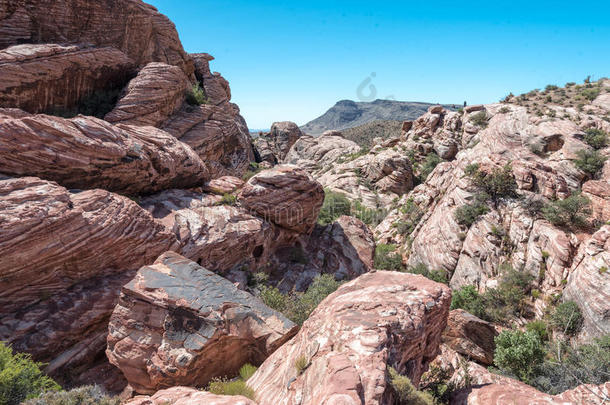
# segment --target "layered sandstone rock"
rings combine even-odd
[[[469,358],[482,364],[489,365],[493,364],[493,357],[495,346],[494,339],[497,333],[493,325],[478,318],[461,309],[450,311],[446,330],[443,332],[442,339],[443,343],[453,350]]]
[[[271,127],[270,132],[262,135],[255,139],[253,144],[257,155],[257,161],[261,162],[265,161],[271,164],[275,164],[283,161],[291,148],[295,142],[304,135],[299,128],[294,122],[285,121],[283,122],[274,122]]]
[[[98,91],[113,90],[120,90],[134,73],[134,64],[123,52],[111,47],[97,48],[73,45],[39,44],[37,45],[16,45],[0,51],[0,107],[11,107],[18,108],[34,113],[69,110],[75,107],[83,100]]]
[[[359,152],[362,149],[354,142],[346,139],[341,136],[340,132],[334,131],[329,131],[318,137],[304,136],[298,139],[290,149],[284,160],[286,164],[293,164],[312,172],[326,169],[343,156]]]
[[[163,123],[175,112],[181,107],[185,99],[185,94],[190,85],[189,79],[180,68],[162,63],[150,63],[140,70],[135,78],[130,81],[122,96],[113,110],[103,118],[107,121],[115,124],[120,123],[139,126],[151,126],[158,127]]]
[[[119,302],[110,320],[107,354],[110,362],[121,369],[131,386],[139,393],[152,393],[159,389],[179,384],[205,386],[212,378],[235,374],[245,362],[259,364],[296,332],[296,326],[281,314],[270,309],[248,293],[239,290],[229,281],[174,253],[169,252],[158,258],[154,265],[141,268],[134,279],[123,287]]]
[[[192,149],[166,132],[149,127],[115,126],[96,118],[80,116],[68,119],[44,115],[30,115],[16,109],[0,109],[0,173],[18,176],[31,175],[55,181],[66,187],[79,189],[102,188],[112,191],[128,194],[150,193],[169,188],[186,188],[201,185],[209,178],[209,170]]]
[[[240,191],[239,198],[240,203],[247,209],[253,211],[267,220],[286,229],[301,233],[308,233],[312,231],[315,224],[324,199],[324,191],[321,185],[304,171],[292,165],[281,165],[259,173],[251,178]]]
[[[267,359],[247,383],[257,392],[257,400],[260,405],[297,403],[304,404],[340,403],[351,404],[391,404],[395,400],[387,382],[388,367],[394,367],[398,372],[406,375],[416,384],[430,361],[436,356],[442,332],[445,326],[451,298],[450,290],[445,286],[415,275],[392,272],[378,272],[366,274],[342,286],[322,302],[305,323],[297,335]],[[302,363],[300,368],[294,367],[297,362]]]
[[[144,65],[150,62],[161,62],[181,67],[188,75],[193,74],[193,63],[184,51],[173,23],[153,7],[139,0],[122,0],[114,1],[80,0],[76,2],[64,0],[52,1],[7,0],[0,3],[0,48],[23,43],[88,43],[100,47],[111,46],[119,49],[138,65]]]
[[[153,396],[137,396],[124,404],[127,405],[164,405],[168,404],[177,405],[256,405],[256,403],[242,396],[217,395],[191,388],[185,387],[174,387],[167,389],[156,392]]]
[[[198,54],[190,54],[195,63],[195,74],[198,80],[203,83],[203,88],[207,98],[208,102],[213,104],[218,105],[231,100],[231,91],[228,81],[217,72],[212,73],[209,66],[210,61],[214,60],[214,57],[206,53],[200,53]]]
[[[2,273],[0,284],[0,307],[3,313],[12,312],[67,288],[80,281],[106,274],[119,273],[150,263],[161,253],[175,246],[175,237],[154,221],[152,217],[131,200],[103,190],[95,190],[73,193],[54,183],[35,178],[28,177],[0,181],[0,209],[2,213],[0,225],[0,266]]]

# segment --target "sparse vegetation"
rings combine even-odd
[[[442,160],[436,153],[432,152],[427,155],[424,161],[421,166],[419,174],[419,179],[421,183],[424,183],[430,174]]]
[[[258,173],[263,170],[257,162],[250,162],[248,169],[246,172],[242,177],[242,181],[247,181],[251,178]]]
[[[41,371],[43,364],[33,361],[30,355],[21,353],[14,353],[11,347],[0,342],[0,404],[5,405],[19,405],[23,400],[34,398],[48,391],[59,391],[61,388],[57,383]]]
[[[578,158],[574,160],[575,166],[579,169],[583,171],[587,174],[592,178],[595,178],[599,171],[602,169],[607,158],[602,155],[599,151],[595,150],[592,151],[584,149],[576,152]]]
[[[407,236],[411,234],[420,221],[424,214],[424,213],[414,201],[412,198],[409,198],[404,205],[399,208],[399,210],[402,215],[401,219],[392,225],[396,228],[398,233],[403,236]]]
[[[239,395],[243,396],[252,400],[256,400],[256,395],[254,390],[248,386],[247,386],[246,382],[240,379],[233,380],[223,379],[216,378],[211,381],[206,389],[213,394],[220,395],[225,395],[234,396]]]
[[[486,310],[483,296],[479,294],[477,288],[472,285],[467,285],[454,290],[452,296],[451,309],[462,309],[482,319],[486,319],[485,310]]]
[[[318,223],[325,226],[332,223],[342,215],[351,215],[351,203],[344,194],[325,189],[325,195],[324,202],[318,217]]]
[[[67,391],[46,392],[36,398],[27,401],[22,404],[26,405],[119,405],[121,402],[120,397],[107,395],[101,387],[95,385],[80,387]]]
[[[246,363],[241,367],[239,371],[239,375],[242,380],[246,381],[257,371],[257,367],[254,366],[248,363]]]
[[[596,128],[592,128],[585,131],[584,141],[590,146],[597,150],[601,149],[609,145],[609,139],[608,134],[604,131]]]
[[[492,201],[496,201],[502,198],[516,197],[517,184],[513,175],[511,166],[507,164],[501,168],[495,168],[490,172],[481,171],[478,166],[474,167],[471,165],[466,168],[465,172],[475,186],[486,193]]]
[[[390,367],[389,370],[389,382],[396,396],[396,404],[401,405],[434,405],[434,399],[428,394],[417,390],[413,385],[411,381],[408,377],[399,374],[394,368]]]
[[[475,196],[472,203],[468,204],[458,207],[454,213],[454,217],[456,221],[459,225],[465,226],[469,228],[477,221],[479,217],[489,212],[489,208],[485,202],[488,197],[484,194],[480,193]]]
[[[399,271],[404,269],[402,261],[402,256],[396,252],[397,247],[393,244],[378,244],[375,249],[374,266],[377,269],[384,270],[388,270]]]
[[[482,128],[486,128],[488,125],[489,117],[488,117],[486,112],[484,111],[480,111],[470,116],[470,120],[473,124]]]
[[[574,301],[566,301],[557,306],[554,311],[551,318],[551,322],[553,329],[562,333],[569,335],[574,335],[578,333],[582,327],[583,321],[582,311]]]
[[[237,201],[237,197],[234,195],[229,193],[225,193],[220,200],[217,205],[227,205],[232,206],[236,205]]]
[[[542,363],[545,355],[544,347],[537,333],[532,331],[528,331],[524,332],[516,330],[506,330],[501,333],[495,338],[496,348],[494,354],[494,363],[499,369],[517,377],[528,384],[535,375],[535,371],[536,365]]]
[[[193,106],[197,106],[208,103],[207,97],[205,93],[205,90],[201,87],[200,83],[196,83],[187,91],[186,96],[186,100],[189,105]]]
[[[406,271],[407,273],[418,274],[422,275],[430,280],[446,284],[448,284],[449,280],[449,273],[443,269],[433,270],[429,270],[427,266],[420,263],[413,267],[409,267]]]
[[[559,200],[548,203],[542,209],[542,213],[544,218],[556,226],[567,228],[577,228],[586,226],[588,223],[588,219],[592,212],[590,205],[590,200],[578,192],[563,200]]]
[[[307,359],[303,354],[296,359],[294,363],[294,367],[297,371],[297,375],[300,375],[304,373],[309,364]]]
[[[537,334],[541,342],[545,342],[549,340],[548,325],[544,321],[540,320],[536,320],[531,322],[526,325],[526,330]]]

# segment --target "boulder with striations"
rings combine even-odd
[[[168,252],[158,258],[154,265],[142,267],[134,279],[123,287],[119,301],[110,320],[107,353],[110,362],[120,368],[135,392],[149,394],[161,389],[180,384],[184,385],[205,386],[212,378],[236,374],[244,363],[258,364],[296,333],[296,325],[279,313],[266,307],[261,301],[244,291],[239,290],[229,281],[172,252]]]
[[[218,395],[188,387],[174,387],[159,391],[150,396],[138,396],[126,402],[125,405],[165,405],[169,404],[176,405],[257,405],[254,401],[239,395]]]
[[[256,391],[259,405],[299,403],[303,405],[330,403],[353,404],[394,404],[395,397],[387,381],[388,368],[392,367],[402,374],[407,376],[417,385],[429,362],[437,355],[442,333],[445,327],[451,298],[450,288],[420,276],[395,272],[378,271],[374,273],[368,273],[342,286],[322,302],[305,323],[297,335],[268,358],[248,381],[248,385]]]

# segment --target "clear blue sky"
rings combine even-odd
[[[234,101],[239,105],[250,128],[268,128],[273,121],[290,120],[302,124],[320,115],[340,99],[369,99],[368,85],[358,96],[357,89],[373,73],[372,83],[376,90],[376,98],[392,97],[397,100],[471,104],[495,102],[510,92],[519,93],[550,84],[563,84],[569,81],[581,82],[588,74],[598,78],[610,75],[610,1],[451,1],[332,1],[180,0],[145,0],[155,6],[175,23],[187,52],[207,52],[216,57],[211,69],[222,73],[230,82]]]

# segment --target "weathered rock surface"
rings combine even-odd
[[[134,279],[123,287],[119,302],[110,320],[107,354],[110,362],[121,369],[131,386],[139,393],[152,393],[159,389],[170,387],[178,384],[204,386],[214,377],[236,374],[240,366],[247,362],[259,364],[296,332],[296,326],[281,314],[270,309],[248,293],[239,290],[229,281],[172,252],[160,256],[154,265],[141,268]]]
[[[198,390],[193,388],[183,387],[174,387],[167,389],[156,392],[153,396],[137,396],[124,404],[127,405],[164,405],[168,404],[177,405],[256,405],[256,403],[242,396],[215,395],[208,392]]]
[[[583,314],[584,320],[584,334],[593,337],[610,334],[610,225],[605,225],[590,238],[587,242],[582,244],[574,259],[574,265],[571,270],[564,293],[565,299],[577,302]]]
[[[0,3],[0,48],[23,43],[88,43],[100,47],[109,46],[117,48],[123,52],[138,65],[144,65],[150,62],[161,62],[181,67],[188,75],[193,74],[193,63],[184,51],[173,23],[152,6],[139,0],[122,0],[114,1],[80,0],[76,2],[65,0],[52,1],[7,0]]]
[[[198,54],[190,54],[195,63],[195,74],[198,80],[203,83],[203,88],[205,92],[208,102],[213,104],[218,105],[231,100],[231,91],[228,81],[217,72],[212,73],[209,66],[210,61],[214,60],[214,57],[206,53],[200,53]]]
[[[97,118],[80,116],[68,119],[44,115],[30,115],[15,109],[0,109],[0,172],[11,175],[21,176],[30,175],[56,181],[65,187],[81,189],[100,188],[127,194],[150,193],[169,188],[186,188],[201,185],[209,178],[209,170],[192,149],[166,132],[149,127],[138,127],[121,125],[115,126]]]
[[[221,195],[233,193],[242,187],[245,183],[243,180],[232,176],[221,176],[223,177],[216,178],[207,183],[203,187],[203,189],[208,192],[217,194]]]
[[[312,173],[316,171],[328,168],[342,156],[358,152],[362,149],[355,142],[348,140],[342,137],[339,132],[334,131],[325,133],[319,137],[303,136],[296,141],[289,151],[284,160],[285,163],[296,165]]]
[[[445,326],[451,298],[450,290],[446,286],[431,281],[423,277],[395,272],[377,272],[366,274],[342,286],[321,303],[294,338],[280,348],[264,362],[248,383],[257,393],[257,400],[260,405],[299,403],[303,405],[329,403],[354,404],[392,404],[394,399],[385,381],[389,366],[406,375],[416,384],[427,365],[437,354],[442,331]],[[302,356],[307,364],[302,374],[298,374],[295,363]]]
[[[247,209],[253,211],[267,220],[286,229],[305,234],[311,232],[315,224],[324,199],[324,190],[320,184],[304,171],[292,165],[281,165],[259,173],[251,178],[240,191],[239,198],[240,203]]]
[[[105,116],[105,120],[115,124],[120,123],[139,126],[151,126],[158,127],[184,104],[186,90],[190,85],[189,79],[180,68],[162,63],[155,62],[147,65],[139,71],[137,76],[130,82],[114,109]]]
[[[0,229],[0,268],[2,272],[0,283],[0,307],[3,313],[15,311],[44,297],[64,290],[77,282],[105,274],[120,273],[130,269],[135,269],[155,259],[159,254],[175,246],[175,237],[160,225],[156,224],[151,216],[131,200],[103,190],[94,190],[72,193],[52,182],[27,177],[0,181]]]
[[[442,342],[450,348],[467,357],[482,364],[489,365],[493,364],[493,356],[495,348],[494,339],[497,333],[493,325],[476,317],[461,309],[450,311],[447,326],[442,336]]]
[[[304,135],[299,128],[294,122],[285,121],[283,122],[276,122],[272,124],[270,132],[256,138],[253,143],[257,157],[257,161],[261,162],[265,161],[271,164],[275,164],[284,160],[287,154],[296,141]]]
[[[16,45],[0,51],[0,107],[20,108],[32,113],[39,113],[54,110],[58,111],[72,109],[83,99],[99,90],[114,89],[121,89],[134,73],[134,63],[122,52],[112,47],[98,48],[73,45],[40,44],[36,45]]]

